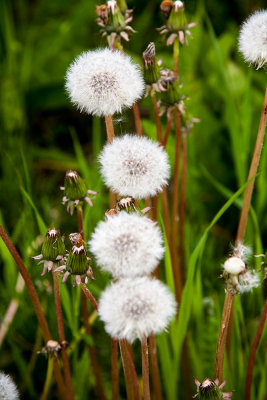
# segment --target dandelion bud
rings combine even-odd
[[[67,259],[66,266],[66,270],[72,274],[75,275],[81,275],[85,274],[88,269],[88,260],[86,250],[83,243],[76,243],[72,248]]]
[[[232,392],[230,392],[226,393],[221,390],[225,384],[225,382],[223,382],[220,386],[217,378],[215,381],[214,381],[209,378],[205,378],[201,383],[196,379],[195,378],[195,382],[197,386],[197,391],[198,391],[194,398],[201,400],[231,400],[232,396]]]
[[[239,51],[243,54],[245,61],[255,65],[257,69],[261,68],[267,61],[267,10],[262,10],[254,13],[244,22],[241,28],[239,38]]]
[[[84,198],[87,192],[87,189],[84,180],[80,177],[76,171],[69,171],[71,170],[67,171],[65,175],[64,186],[64,191],[66,196],[71,200],[78,200]]]
[[[3,374],[5,373],[0,372],[0,396],[1,400],[19,400],[19,394],[17,388],[12,379],[9,375]]]
[[[171,9],[169,17],[167,22],[167,26],[169,26],[171,30],[175,31],[184,30],[185,27],[187,22],[186,19],[184,11],[184,5],[182,1],[174,1]]]
[[[118,32],[123,31],[126,25],[125,20],[121,12],[120,8],[115,0],[111,0],[107,2],[107,4],[109,11],[110,19],[110,23],[109,30],[112,31]]]
[[[102,294],[99,303],[99,316],[105,325],[105,329],[112,338],[120,340],[125,339],[131,343],[136,339],[141,339],[150,335],[159,333],[166,329],[176,312],[176,303],[173,295],[166,286],[156,279],[152,279],[144,277],[132,279],[121,279],[117,282],[110,285]]]
[[[128,10],[128,6],[125,0],[118,0],[117,2],[120,9],[123,14],[124,12],[125,14],[126,10]]]
[[[150,85],[158,81],[160,77],[160,69],[155,59],[155,43],[151,42],[143,53],[144,69],[144,75],[145,83],[149,85]]]
[[[169,105],[173,105],[177,103],[178,103],[181,98],[181,96],[179,88],[179,84],[174,74],[171,70],[165,69],[161,71],[161,84],[165,90],[161,92],[161,100],[163,104]]]
[[[65,245],[63,241],[59,231],[54,228],[50,229],[47,230],[46,236],[43,242],[42,249],[42,254],[44,259],[50,261],[56,261],[57,257],[60,256],[64,255],[65,251]]]

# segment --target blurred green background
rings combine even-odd
[[[77,230],[76,219],[67,214],[62,204],[59,186],[63,184],[64,174],[67,169],[77,169],[85,179],[89,189],[99,191],[93,211],[88,205],[85,211],[85,233],[87,239],[108,206],[108,195],[100,177],[96,160],[106,138],[103,120],[82,114],[71,105],[64,89],[64,76],[69,65],[81,51],[106,45],[95,22],[95,6],[101,4],[91,0],[70,1],[56,0],[51,1],[1,0],[0,25],[0,111],[0,219],[22,255],[39,293],[55,338],[57,334],[53,298],[49,292],[50,276],[40,279],[41,270],[30,258],[39,253],[38,236],[43,227],[40,217],[48,227],[54,225],[67,234]],[[266,70],[256,71],[244,63],[237,49],[237,38],[240,24],[253,11],[264,7],[264,1],[202,1],[186,0],[185,5],[187,18],[200,23],[192,31],[194,38],[187,47],[182,48],[180,59],[180,78],[183,83],[183,93],[191,99],[186,104],[192,115],[200,119],[188,141],[187,215],[186,220],[186,255],[189,266],[193,251],[205,229],[220,208],[246,180],[257,131],[266,84]],[[192,303],[187,334],[191,364],[192,386],[189,390],[193,391],[193,375],[200,380],[213,375],[216,344],[224,293],[223,282],[219,278],[222,263],[234,241],[241,203],[240,199],[229,208],[212,228],[197,260],[193,284],[195,297]],[[26,292],[16,295],[17,270],[1,241],[0,246],[0,323],[12,297],[19,298],[19,308],[1,348],[0,369],[12,374],[26,398],[38,398],[46,373],[46,359],[39,355],[26,385],[25,372],[29,366],[34,344],[41,346],[35,315]],[[227,366],[227,390],[236,389],[234,399],[242,399],[248,353],[263,305],[262,288],[237,299],[232,343],[231,368]],[[88,360],[79,331],[80,320],[78,291],[69,287],[62,289],[64,314],[67,338],[72,344],[72,372],[77,399],[97,398]],[[140,64],[142,53],[150,41],[156,42],[157,57],[162,57],[164,66],[172,67],[172,51],[164,44],[155,28],[165,24],[159,9],[160,1],[138,1],[128,1],[129,7],[134,9],[134,19],[131,25],[137,32],[123,47]],[[253,210],[249,221],[246,241],[257,255],[265,251],[267,236],[266,199],[267,151],[264,147],[253,199]],[[108,394],[110,399],[109,344],[101,323],[95,321],[93,334]],[[267,387],[265,374],[267,362],[264,339],[256,361],[252,399],[263,400]],[[156,138],[151,102],[145,98],[140,105],[143,128],[148,137]],[[128,111],[114,119],[116,134],[134,131],[132,113]],[[98,295],[109,279],[96,271],[97,282],[91,287],[94,294]],[[179,398],[185,398],[183,375],[177,377]],[[171,135],[167,148],[171,163],[174,157],[174,137]],[[168,367],[161,356],[161,370],[166,382]],[[165,381],[164,398],[178,398],[169,392]],[[161,355],[164,344],[161,338],[159,343]]]

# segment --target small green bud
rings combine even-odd
[[[201,383],[196,379],[195,380],[195,384],[196,382],[198,392],[194,397],[195,399],[204,400],[231,400],[232,392],[228,392],[228,393],[222,391],[222,389],[225,384],[225,382],[223,382],[220,386],[217,379],[214,381],[209,378],[205,378]]]
[[[166,91],[161,91],[161,102],[167,105],[173,105],[179,102],[179,101],[181,97],[179,89],[179,84],[173,72],[169,70],[166,69],[161,71],[161,84],[165,90]]]
[[[170,31],[176,32],[180,30],[184,30],[187,23],[184,11],[184,5],[182,1],[175,1],[171,10],[170,13],[169,17],[167,21],[167,26],[172,30]]]
[[[88,259],[83,239],[81,237],[75,244],[72,248],[67,259],[66,265],[66,269],[70,274],[75,275],[81,275],[86,274],[87,271],[89,266],[88,263]]]
[[[155,43],[151,42],[143,53],[144,69],[144,79],[146,84],[150,85],[158,81],[160,77],[160,69],[155,59]]]
[[[65,251],[65,245],[63,241],[59,231],[54,228],[48,230],[42,246],[42,254],[44,259],[50,261],[55,261],[58,256],[60,255],[64,255]]]
[[[84,180],[80,177],[76,171],[67,171],[65,177],[64,186],[65,196],[71,200],[77,200],[82,199],[86,196],[87,192],[86,186]]]
[[[119,32],[123,31],[126,26],[125,20],[120,8],[115,0],[111,0],[107,2],[107,4],[109,12],[109,23],[107,27],[106,26],[107,32]]]

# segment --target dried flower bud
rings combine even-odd
[[[205,378],[201,383],[196,379],[195,378],[195,382],[197,386],[197,391],[198,391],[194,398],[201,400],[231,400],[232,392],[230,392],[226,393],[221,390],[224,386],[226,382],[224,381],[220,386],[217,379],[214,381],[209,378]]]
[[[238,275],[246,269],[246,267],[244,262],[241,258],[237,257],[231,257],[227,259],[224,264],[224,270],[228,273],[234,275]]]
[[[80,177],[76,171],[72,171],[70,170],[66,172],[65,177],[64,185],[65,191],[65,195],[71,200],[79,200],[85,197],[85,196],[87,192],[86,186],[84,180]]]
[[[45,347],[43,347],[41,351],[38,353],[42,353],[45,354],[48,358],[48,356],[55,357],[57,358],[59,353],[61,350],[63,346],[58,342],[54,340],[48,340]]]
[[[64,255],[65,251],[65,245],[59,231],[54,228],[50,229],[47,230],[46,236],[43,242],[42,249],[42,254],[44,259],[48,261],[56,261],[57,257],[60,256]]]
[[[160,69],[155,59],[155,43],[151,42],[143,53],[144,69],[144,79],[146,84],[150,85],[158,81],[160,77]]]
[[[109,12],[108,7],[107,5],[96,6],[96,13],[98,17],[103,23],[104,25],[108,24],[108,16]]]
[[[173,7],[173,2],[169,0],[163,0],[160,6],[160,9],[165,18],[168,19],[170,15],[170,13]]]

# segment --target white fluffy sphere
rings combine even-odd
[[[67,72],[66,79],[66,88],[73,103],[77,105],[80,110],[94,115],[103,116],[112,115],[117,112],[121,112],[123,107],[131,107],[135,101],[141,98],[144,90],[144,83],[141,72],[136,64],[132,62],[130,57],[118,51],[113,51],[107,48],[84,52],[78,56],[70,66]]]
[[[114,191],[122,196],[131,196],[138,199],[145,198],[149,196],[154,196],[161,191],[168,181],[170,168],[166,151],[157,143],[145,137],[141,137],[127,134],[121,137],[115,138],[111,144],[106,144],[100,156],[101,171],[106,185]]]
[[[233,257],[228,258],[225,262],[223,266],[224,270],[228,273],[232,275],[237,275],[244,271],[246,268],[244,261],[241,258],[233,256]]]
[[[267,10],[262,10],[254,13],[244,22],[241,28],[239,38],[239,50],[243,53],[244,58],[247,62],[255,64],[259,68],[264,65],[267,61]]]
[[[120,340],[125,339],[131,343],[137,338],[141,340],[144,337],[148,337],[151,333],[156,334],[165,330],[176,312],[176,303],[174,297],[167,287],[158,280],[145,277],[131,279],[122,279],[115,283],[112,283],[102,294],[99,303],[99,313],[100,319],[104,322],[106,331],[112,338]]]
[[[0,399],[3,400],[19,400],[19,394],[17,388],[12,379],[9,375],[3,374],[5,373],[0,372]]]
[[[134,213],[129,214],[123,211],[99,223],[89,242],[90,250],[94,255],[98,264],[103,270],[108,271],[112,274],[114,278],[142,276],[150,274],[157,266],[164,253],[163,242],[161,233],[156,223],[144,216]]]

